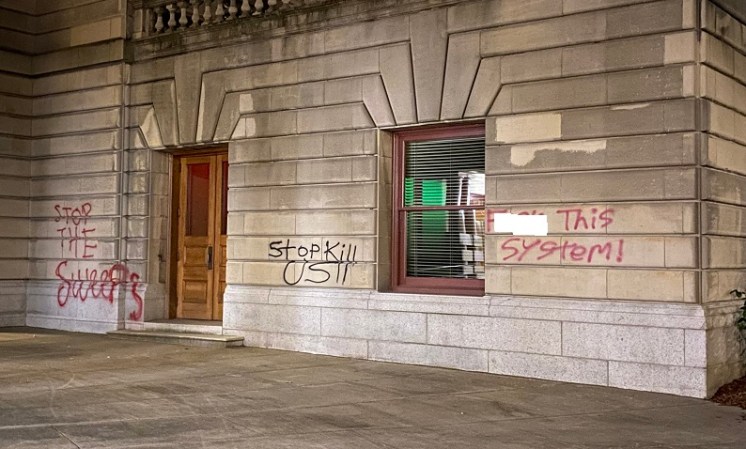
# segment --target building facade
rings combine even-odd
[[[746,5],[736,0],[455,0],[157,1],[90,0],[0,1],[0,326],[28,326],[101,333],[170,318],[222,320],[222,332],[244,336],[245,345],[471,370],[704,397],[743,373],[742,342],[733,322],[740,304],[728,292],[746,285]],[[547,236],[525,232],[527,225],[546,224]]]

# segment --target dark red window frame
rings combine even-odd
[[[410,142],[457,138],[462,137],[482,137],[486,134],[483,122],[478,124],[444,125],[399,131],[393,134],[393,169],[392,236],[391,246],[392,262],[392,291],[405,293],[446,294],[472,296],[484,296],[485,281],[481,279],[462,279],[431,277],[415,277],[407,276],[406,269],[407,265],[406,222],[404,214],[409,210],[426,210],[430,208],[405,208],[403,199],[404,169],[406,144]],[[447,209],[459,210],[468,209],[484,209],[485,206],[455,206]],[[443,206],[431,210],[444,210]]]

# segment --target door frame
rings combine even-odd
[[[177,319],[178,297],[177,293],[178,273],[178,256],[179,226],[178,211],[180,204],[181,172],[181,159],[185,157],[192,157],[222,155],[228,155],[228,145],[215,145],[196,149],[180,149],[169,152],[170,161],[169,207],[169,230],[167,246],[168,250],[167,295],[168,298],[166,316],[169,320]],[[230,166],[230,160],[227,165]]]

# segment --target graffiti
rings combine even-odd
[[[57,214],[54,222],[59,223],[64,220],[62,227],[56,229],[61,239],[62,252],[64,257],[66,251],[73,258],[79,258],[88,259],[93,258],[93,250],[97,249],[97,244],[91,242],[88,237],[88,234],[94,232],[96,228],[87,227],[92,207],[90,203],[85,203],[78,207],[73,208],[57,205],[53,206]]]
[[[324,284],[328,282],[333,282],[340,285],[345,285],[352,268],[356,263],[357,245],[347,243],[326,241],[322,244],[313,243],[309,245],[297,244],[293,245],[290,239],[270,242],[268,256],[273,259],[283,259],[287,261],[283,271],[283,280],[286,285],[297,285],[302,282],[313,284]]]
[[[581,241],[564,238],[560,239],[555,237],[539,238],[526,236],[509,238],[503,241],[499,246],[501,260],[506,262],[541,261],[558,254],[560,262],[567,262],[592,263],[602,261],[614,263],[622,263],[624,259],[624,239],[608,239],[599,243],[587,244]],[[558,217],[564,232],[596,232],[605,233],[607,228],[614,222],[614,209],[602,207],[574,207],[554,209],[551,213]],[[494,214],[509,213],[509,209],[490,209],[487,215],[487,225],[490,232],[494,230]],[[548,215],[545,211],[539,210],[517,212],[518,215]]]
[[[139,286],[140,275],[131,271],[123,264],[114,264],[109,268],[100,271],[96,269],[75,270],[65,271],[70,261],[64,260],[58,264],[55,270],[55,276],[61,281],[57,290],[57,300],[60,307],[64,307],[70,298],[78,299],[83,302],[90,298],[106,300],[113,305],[115,295],[121,285],[129,284],[129,291],[138,306],[129,315],[130,320],[141,320],[143,308],[143,301],[137,290]]]
[[[90,234],[94,232],[97,228],[87,226],[93,208],[90,203],[84,203],[77,207],[55,205],[54,209],[56,213],[55,222],[62,225],[55,230],[60,235],[62,259],[55,268],[55,276],[60,281],[57,291],[57,302],[60,307],[65,307],[71,298],[85,302],[88,298],[101,299],[113,304],[115,296],[121,286],[127,287],[125,294],[129,293],[136,304],[136,308],[128,314],[131,320],[141,320],[143,312],[143,300],[138,291],[140,275],[131,271],[125,264],[115,263],[110,267],[98,270],[94,268],[77,269],[69,268],[71,260],[81,259],[86,260],[94,258],[98,245],[96,241],[90,239]]]
[[[502,261],[522,261],[528,256],[533,260],[539,261],[558,253],[561,261],[568,261],[592,263],[600,258],[610,261],[622,262],[624,258],[623,245],[625,240],[621,239],[589,245],[577,242],[563,240],[561,243],[555,240],[538,238],[534,239],[528,239],[524,237],[514,237],[506,240],[500,245],[500,249],[510,253],[502,257]]]

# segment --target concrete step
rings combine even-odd
[[[223,335],[166,331],[134,330],[119,330],[108,332],[107,335],[112,338],[143,341],[148,341],[158,343],[174,344],[191,346],[210,347],[234,347],[243,345],[243,337],[239,336]]]
[[[222,325],[222,321],[176,320],[159,320],[155,321],[134,323],[127,323],[126,330],[151,331],[174,333],[186,333],[205,334],[222,335],[223,331]]]

